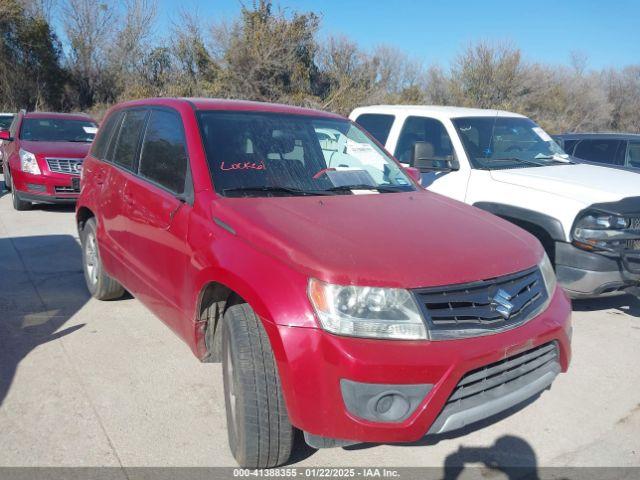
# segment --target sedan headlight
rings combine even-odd
[[[548,301],[550,301],[553,294],[555,290],[557,283],[557,279],[551,262],[546,253],[544,253],[544,256],[539,264],[539,268],[542,275],[548,296]]]
[[[25,150],[21,149],[19,151],[20,163],[20,167],[23,172],[30,173],[36,175],[42,174],[38,165],[37,160],[34,154]]]
[[[308,286],[308,295],[323,329],[335,334],[347,336],[410,340],[428,339],[427,332],[419,309],[410,293],[403,289],[334,285],[310,278]]]

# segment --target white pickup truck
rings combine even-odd
[[[547,133],[527,117],[503,111],[431,106],[385,106],[358,107],[349,117],[362,126],[402,163],[418,168],[422,173],[422,184],[428,189],[493,213],[522,227],[540,240],[555,265],[558,280],[572,298],[584,298],[625,293],[640,294],[640,174],[581,163],[565,154]],[[470,248],[474,238],[469,238]]]

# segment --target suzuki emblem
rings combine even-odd
[[[508,319],[514,307],[514,304],[510,302],[511,296],[504,289],[499,289],[491,301],[491,304],[495,309],[504,319]]]

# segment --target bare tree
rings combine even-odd
[[[97,3],[92,0],[64,0],[62,6],[63,22],[70,49],[67,63],[78,92],[78,104],[81,109],[91,106],[97,101],[111,101],[115,99],[108,88],[100,88],[112,83],[112,79],[105,78],[109,47],[114,43],[118,18],[116,7],[109,3]]]

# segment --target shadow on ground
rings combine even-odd
[[[444,465],[444,480],[456,480],[462,476],[466,466],[470,464],[476,465],[483,464],[481,477],[491,478],[495,476],[495,472],[502,472],[510,479],[534,480],[539,478],[538,471],[537,458],[534,450],[528,442],[517,436],[506,435],[497,439],[491,447],[470,447],[462,446],[446,457]]]
[[[640,299],[631,295],[622,295],[618,296],[591,299],[573,300],[573,311],[587,312],[605,310],[614,310],[635,317],[640,317]]]
[[[90,299],[84,283],[80,248],[76,240],[71,235],[47,235],[45,236],[13,237],[0,239],[0,320],[0,407],[8,393],[19,364],[26,356],[40,345],[57,340],[81,328],[84,324],[61,328]]]

